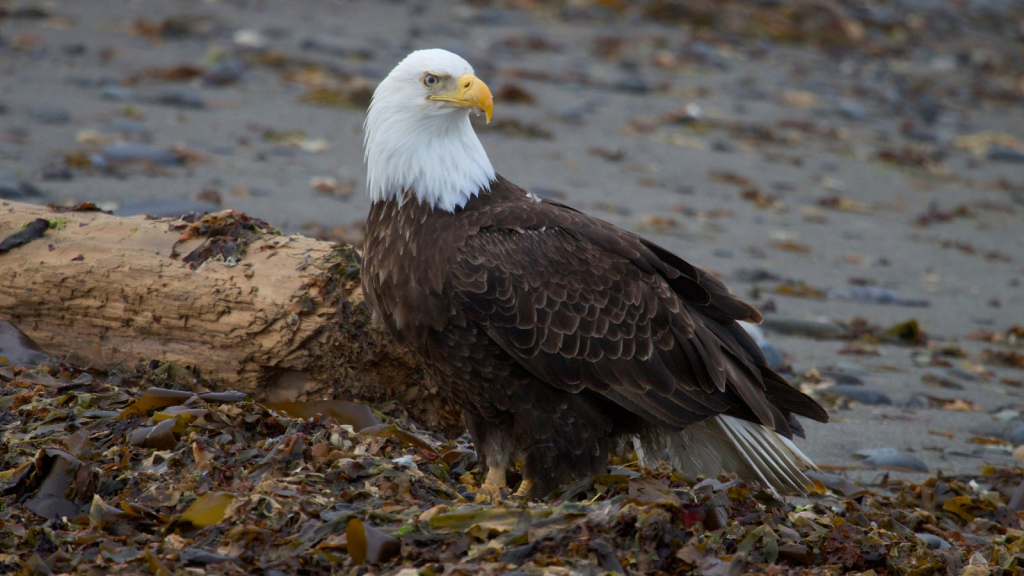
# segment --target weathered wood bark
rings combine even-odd
[[[0,255],[0,319],[11,321],[48,351],[59,355],[72,351],[109,362],[145,363],[155,359],[194,367],[217,387],[253,393],[257,398],[276,401],[328,398],[359,399],[375,403],[395,400],[426,426],[459,427],[460,414],[441,399],[435,386],[425,381],[415,360],[371,321],[363,300],[353,249],[300,236],[257,234],[236,266],[211,258],[194,269],[179,256],[172,259],[172,248],[182,233],[180,220],[138,217],[122,218],[95,211],[58,213],[43,207],[6,201],[0,211],[0,239],[40,217],[51,221],[51,228],[40,238]],[[202,243],[202,238],[185,241],[176,250],[184,256]]]

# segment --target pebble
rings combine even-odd
[[[1024,163],[1024,153],[1010,147],[998,144],[995,144],[989,148],[987,156],[988,160],[992,161],[1016,163]]]
[[[960,457],[980,459],[988,463],[1003,464],[1011,464],[1016,462],[1009,451],[1004,451],[1000,454],[984,454],[979,451],[969,452],[952,449],[945,449],[942,455],[943,460],[948,460],[952,457]]]
[[[44,105],[38,105],[32,107],[29,112],[29,115],[36,120],[46,124],[57,125],[63,125],[69,123],[71,119],[71,113],[62,108]]]
[[[741,321],[739,323],[744,330],[748,333],[762,351],[769,367],[773,369],[778,369],[787,365],[787,363],[782,353],[765,335],[759,326],[747,322]]]
[[[871,374],[867,368],[857,364],[849,362],[837,362],[828,368],[829,370],[860,378],[868,378]]]
[[[651,89],[650,85],[644,78],[637,76],[627,76],[616,80],[613,84],[614,89],[625,93],[640,95],[647,94]]]
[[[839,384],[826,389],[829,392],[845,397],[862,404],[871,405],[893,405],[891,399],[883,392],[873,388],[861,385]]]
[[[244,72],[244,66],[239,62],[232,59],[218,64],[205,72],[203,76],[203,81],[206,85],[223,86],[235,83],[241,80]]]
[[[840,385],[850,385],[863,386],[864,382],[861,378],[841,371],[827,369],[823,369],[819,372],[824,376],[833,380]]]
[[[898,407],[905,409],[927,409],[929,406],[929,401],[925,398],[920,396],[914,395],[899,403]]]
[[[86,89],[90,89],[95,87],[99,84],[94,78],[87,76],[72,75],[65,78],[65,82],[69,85],[77,88]]]
[[[180,108],[191,109],[205,109],[205,101],[199,92],[189,87],[177,87],[162,91],[153,98],[154,103]]]
[[[250,29],[242,29],[236,31],[233,35],[232,39],[235,45],[244,48],[255,50],[264,50],[268,47],[269,43],[266,37],[258,31]]]
[[[761,268],[755,268],[751,269],[741,268],[736,270],[735,275],[738,281],[745,282],[783,282],[784,278],[773,271]]]
[[[57,161],[43,166],[40,171],[40,177],[44,180],[53,180],[68,181],[74,179],[74,173],[72,169],[62,162]]]
[[[702,63],[710,65],[722,69],[727,69],[729,64],[728,58],[721,53],[716,47],[707,42],[698,40],[692,43],[688,48],[687,53]]]
[[[21,150],[17,145],[10,143],[4,142],[0,142],[0,157],[7,158],[16,159],[20,157]]]
[[[859,103],[855,101],[847,99],[840,99],[837,105],[837,111],[845,117],[852,120],[861,121],[867,120],[868,116],[868,113],[865,107]]]
[[[1006,440],[1017,446],[1024,445],[1024,425],[1014,427],[1014,428],[1008,432],[1005,436]]]
[[[124,103],[135,101],[135,94],[131,89],[120,86],[105,86],[101,93],[101,99]]]
[[[828,320],[808,320],[800,318],[770,317],[764,319],[761,325],[765,330],[779,332],[784,334],[822,338],[835,338],[844,336],[847,332],[844,328]]]
[[[985,420],[970,427],[968,431],[973,434],[980,436],[996,438],[1003,438],[1016,427],[1008,427],[1006,423],[989,420]],[[1020,427],[1024,428],[1024,424]]]
[[[146,125],[142,122],[126,118],[118,117],[110,121],[106,127],[107,131],[116,132],[125,135],[146,136],[150,135],[150,131]]]
[[[845,496],[850,496],[855,493],[861,491],[863,488],[848,478],[837,474],[812,470],[805,470],[807,477],[820,482],[825,486]]]
[[[299,47],[303,50],[317,52],[333,56],[344,58],[354,58],[362,60],[369,60],[373,59],[375,55],[374,51],[367,47],[364,42],[356,41],[348,41],[338,38],[328,39],[308,38],[300,42]]]
[[[947,541],[939,537],[929,533],[915,533],[915,537],[925,542],[932,549],[942,550],[951,548],[951,544]]]
[[[859,286],[845,289],[827,289],[826,296],[830,299],[844,299],[859,302],[917,307],[926,307],[930,305],[929,300],[917,299],[904,299],[894,290],[876,286]]]
[[[893,448],[881,448],[862,450],[854,454],[863,458],[862,462],[864,465],[882,468],[892,468],[910,471],[922,472],[926,473],[930,471],[927,465],[917,456],[899,451]]]
[[[173,151],[146,144],[130,143],[121,143],[104,147],[99,156],[97,165],[104,166],[110,163],[129,162],[151,162],[162,165],[180,165],[182,161],[181,157]]]
[[[712,142],[711,147],[712,151],[727,153],[733,152],[735,148],[729,141],[719,140]]]
[[[964,386],[955,380],[948,371],[941,369],[928,369],[924,376],[926,382],[932,385],[955,390],[963,390]]]

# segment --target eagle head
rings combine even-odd
[[[401,202],[406,192],[436,208],[453,211],[482,191],[487,191],[495,176],[493,168],[469,121],[470,111],[481,111],[489,122],[493,109],[493,98],[487,85],[474,75],[472,67],[461,57],[445,50],[431,49],[413,52],[400,62],[376,88],[366,117],[364,143],[368,192],[374,202],[396,198]]]

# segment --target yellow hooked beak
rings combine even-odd
[[[484,112],[488,124],[491,118],[493,109],[493,97],[487,85],[472,74],[463,74],[458,80],[456,89],[448,93],[430,96],[430,100],[449,102],[459,107],[472,109]]]

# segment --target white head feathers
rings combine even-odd
[[[482,190],[489,190],[496,174],[470,122],[469,108],[440,100],[437,94],[447,88],[456,89],[460,79],[472,78],[473,68],[461,57],[442,49],[415,51],[397,65],[375,90],[366,118],[364,142],[368,194],[373,202],[402,197],[404,189],[413,192],[420,201],[450,212],[463,205]]]

